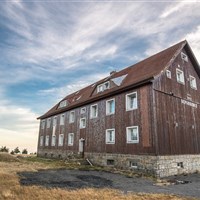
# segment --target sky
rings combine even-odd
[[[64,97],[69,94],[97,81],[108,76],[111,71],[116,70],[118,71],[152,55],[174,44],[186,39],[191,47],[199,63],[200,61],[200,1],[98,1],[34,0],[0,0],[0,146],[7,146],[11,150],[18,146],[20,150],[26,148],[29,152],[35,152],[37,149],[37,145],[39,126],[39,122],[36,118],[48,111],[54,105]]]

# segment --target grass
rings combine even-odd
[[[96,189],[90,188],[86,189],[72,190],[62,189],[56,188],[48,189],[44,187],[36,186],[24,186],[20,185],[19,181],[18,172],[29,171],[37,171],[40,169],[65,168],[78,169],[83,169],[83,166],[80,165],[79,161],[75,161],[64,162],[66,161],[48,159],[33,157],[23,157],[17,158],[8,154],[3,154],[5,155],[0,154],[0,200],[33,200],[37,199],[44,200],[50,200],[54,199],[65,200],[63,199],[72,200],[92,200],[94,199],[99,200],[103,199],[104,200],[157,200],[188,200],[193,198],[178,197],[173,195],[153,194],[140,194],[136,193],[124,194],[121,191],[109,189]],[[85,166],[89,170],[97,170],[97,168]],[[105,169],[99,168],[100,171]]]

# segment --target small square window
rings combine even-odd
[[[126,97],[126,109],[127,111],[137,109],[137,92],[132,92],[134,93],[127,94]]]
[[[63,146],[64,140],[64,134],[59,134],[59,140],[58,144],[59,146]]]
[[[113,99],[106,101],[106,115],[110,115],[115,113],[115,100]]]
[[[85,128],[86,126],[86,118],[81,118],[80,121],[80,128]]]
[[[167,78],[171,79],[171,71],[170,70],[166,70],[166,74]]]
[[[76,112],[72,111],[70,113],[69,119],[69,123],[73,123],[75,120],[75,113]]]
[[[104,83],[97,86],[97,93],[102,92],[105,90],[109,89],[110,87],[110,82],[108,81]]]
[[[115,129],[107,129],[106,132],[106,144],[114,144],[115,142]]]
[[[192,76],[189,77],[190,81],[190,87],[194,89],[197,89],[196,78]]]
[[[41,129],[44,129],[45,127],[45,120],[42,120],[41,123]]]
[[[130,161],[129,164],[130,168],[135,169],[139,168],[138,167],[138,166],[137,162],[133,161]]]
[[[43,146],[43,136],[40,136],[40,146]]]
[[[184,162],[178,162],[177,165],[178,168],[184,168],[183,163]]]
[[[183,71],[179,69],[176,69],[176,73],[177,81],[178,82],[182,84],[185,84],[184,75]]]
[[[64,125],[65,119],[65,114],[61,114],[63,115],[60,115],[60,125]]]
[[[182,52],[181,51],[181,56],[182,60],[186,61],[187,63],[188,61],[188,56]]]
[[[73,146],[74,140],[74,133],[69,133],[68,136],[68,146]]]
[[[54,134],[52,137],[51,146],[55,146],[56,142],[56,136]]]
[[[47,135],[45,139],[45,146],[49,146],[49,136]]]
[[[51,124],[51,118],[48,118],[47,121],[47,128],[50,128]]]
[[[127,127],[126,130],[127,139],[127,143],[139,143],[139,137],[138,126],[134,126],[130,127]]]
[[[115,164],[114,160],[111,159],[107,159],[107,165],[114,165]]]
[[[96,103],[95,105],[91,105],[90,110],[91,108],[90,113],[90,118],[96,118],[98,115],[98,107]]]
[[[80,114],[81,113],[82,114],[86,113],[86,107],[85,107],[81,108]]]

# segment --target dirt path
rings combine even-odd
[[[170,180],[175,179],[180,181],[179,184],[164,186],[159,186],[154,184],[156,183],[148,179],[140,178],[129,178],[122,175],[105,172],[93,171],[68,170],[67,170],[42,170],[38,172],[24,172],[19,174],[21,178],[20,181],[22,185],[38,185],[48,187],[54,187],[74,189],[81,188],[85,188],[89,187],[100,188],[108,187],[121,190],[125,193],[130,192],[158,193],[173,194],[184,196],[187,196],[200,198],[200,174],[193,174],[186,176],[170,177]],[[180,184],[185,180],[188,184]]]

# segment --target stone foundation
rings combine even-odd
[[[114,167],[122,169],[127,169],[141,172],[153,175],[157,177],[165,177],[179,174],[188,173],[192,173],[200,171],[200,155],[177,155],[161,156],[139,155],[118,154],[100,153],[89,153],[85,152],[84,157],[89,159],[94,165]],[[71,151],[55,150],[38,150],[38,156],[52,158],[62,158],[64,159],[70,157],[81,157],[77,152],[75,153]]]

